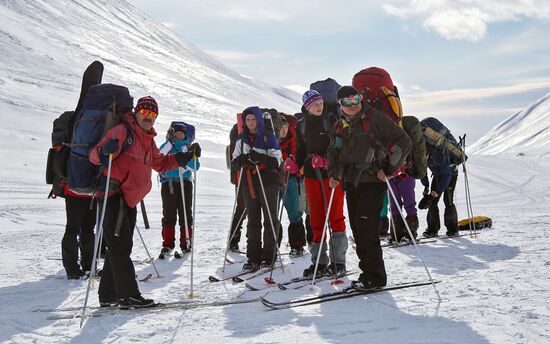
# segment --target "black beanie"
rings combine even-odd
[[[348,97],[359,94],[359,93],[354,87],[350,86],[342,86],[337,92],[337,99],[347,98]]]

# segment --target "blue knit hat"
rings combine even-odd
[[[306,110],[316,101],[319,100],[323,100],[322,96],[316,91],[314,90],[307,90],[302,97],[303,105]]]

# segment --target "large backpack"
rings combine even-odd
[[[464,161],[467,160],[467,156],[463,152],[459,144],[448,128],[435,118],[431,117],[421,120],[422,129],[426,143],[440,150],[449,152],[449,160],[452,165],[460,165],[463,161],[463,154],[464,156]]]
[[[48,156],[46,170],[46,183],[52,185],[52,190],[50,191],[49,198],[54,198],[58,196],[63,196],[64,192],[64,185],[67,179],[67,163],[70,151],[70,147],[68,145],[71,139],[72,131],[74,124],[75,111],[66,111],[53,121],[53,130],[51,135],[52,145],[48,153]]]
[[[282,120],[281,115],[276,109],[272,108],[261,108],[262,114],[263,112],[264,122],[264,126],[266,130],[267,131],[272,132],[274,133],[276,138],[278,138],[280,134],[280,131],[282,127]],[[268,117],[266,113],[270,113],[269,114],[271,118]]]
[[[48,153],[46,172],[46,183],[52,185],[52,189],[49,194],[48,198],[64,197],[65,185],[68,178],[68,161],[70,153],[70,144],[74,128],[75,118],[75,114],[80,112],[86,94],[90,87],[101,83],[104,68],[102,63],[98,61],[93,61],[86,69],[83,74],[80,95],[75,111],[66,111],[53,121],[53,130],[51,135],[52,145]]]
[[[90,87],[83,102],[81,111],[76,114],[75,122],[68,165],[68,186],[74,193],[89,195],[93,194],[100,171],[99,166],[92,164],[88,159],[91,149],[100,142],[106,131],[120,123],[125,123],[122,116],[133,108],[133,100],[126,87],[110,84],[101,84]],[[128,135],[122,146],[124,150],[132,142],[131,131],[126,123]]]
[[[403,116],[402,121],[403,129],[411,139],[412,146],[407,161],[408,162],[412,163],[412,171],[408,174],[417,179],[421,179],[426,175],[427,171],[426,146],[420,121],[415,116]]]
[[[338,103],[337,94],[338,89],[342,86],[338,82],[331,78],[327,78],[327,79],[320,81],[315,82],[310,84],[310,90],[314,90],[318,92],[322,97],[325,103],[334,104]]]
[[[364,69],[355,74],[352,80],[352,85],[361,93],[364,98],[364,101],[370,104],[370,105],[383,112],[400,125],[400,122],[403,112],[397,88],[394,84],[388,72],[381,68],[375,67],[370,67],[365,69]]]

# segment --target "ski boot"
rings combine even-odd
[[[136,297],[131,297],[120,300],[119,304],[118,305],[119,309],[124,310],[134,309],[139,308],[149,308],[158,306],[160,304],[153,302],[155,301],[151,299],[147,299],[143,298],[141,295]]]
[[[335,275],[339,277],[344,275],[346,272],[346,265],[344,264],[335,263],[337,264],[333,265],[335,264],[331,264],[328,268],[328,272],[333,275]]]
[[[172,248],[168,247],[162,247],[161,251],[158,258],[164,260],[166,255],[170,255],[172,251]]]
[[[294,258],[302,257],[304,253],[304,249],[302,248],[292,248],[289,253],[289,257]]]
[[[328,265],[323,264],[319,264],[317,269],[317,273],[316,278],[326,276],[328,271],[327,266]],[[303,273],[303,277],[313,278],[315,270],[315,266],[313,263],[309,268],[305,269]]]
[[[237,252],[237,253],[241,251],[239,251],[239,247],[238,243],[230,243],[229,250],[232,252]]]
[[[362,273],[361,273],[358,280],[354,281],[352,281],[351,286],[357,290],[360,291],[370,291],[378,289],[385,287],[385,284],[376,283],[376,282],[369,279]]]
[[[426,238],[431,238],[436,237],[438,236],[438,232],[436,231],[432,231],[428,229],[427,230],[423,232],[423,236]]]
[[[254,272],[260,269],[260,264],[256,262],[250,262],[250,261],[244,264],[242,269],[243,271]]]
[[[447,237],[455,237],[459,236],[459,234],[458,230],[454,231],[450,230],[447,230],[446,233]]]

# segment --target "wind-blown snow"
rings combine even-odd
[[[478,154],[489,155],[500,154],[502,153],[512,155],[518,154],[523,155],[533,155],[546,156],[550,155],[550,92],[527,107],[523,110],[511,116],[499,124],[472,145],[468,151]]]
[[[290,112],[300,109],[294,93],[239,76],[126,3],[117,1],[1,1],[0,100],[0,154],[3,163],[0,172],[0,281],[0,342],[79,343],[117,342],[262,343],[548,343],[550,336],[550,254],[548,250],[550,185],[547,175],[550,165],[547,159],[503,156],[487,157],[472,154],[468,163],[474,213],[493,217],[495,228],[481,232],[476,238],[462,237],[420,246],[428,267],[438,284],[442,299],[439,303],[431,287],[388,292],[289,310],[268,311],[259,303],[169,311],[120,312],[87,320],[80,331],[77,320],[50,320],[51,313],[33,310],[82,306],[87,283],[66,280],[59,256],[65,221],[64,201],[45,199],[50,187],[44,184],[45,156],[50,145],[51,122],[61,112],[75,107],[83,69],[95,58],[105,62],[105,81],[128,85],[135,98],[149,93],[158,98],[162,112],[156,125],[161,135],[171,119],[183,119],[197,125],[197,140],[205,147],[197,182],[197,213],[195,226],[194,289],[201,301],[255,298],[268,292],[274,297],[310,294],[310,288],[276,295],[274,290],[251,292],[231,283],[210,284],[207,275],[220,273],[234,195],[224,165],[223,147],[236,112],[249,105],[271,106]],[[138,283],[143,294],[160,302],[185,301],[190,287],[190,258],[155,262],[163,278]],[[428,279],[413,247],[383,250],[390,283]],[[156,185],[145,200],[152,229],[145,230],[139,217],[138,224],[150,252],[155,255],[159,253],[161,208],[159,189]],[[298,260],[282,256],[287,266],[284,276],[279,270],[273,275],[277,281],[299,275],[310,260],[308,255]],[[460,217],[465,217],[463,176],[461,172],[455,197]],[[135,235],[133,259],[142,260],[147,255],[139,238]],[[349,268],[357,270],[357,260],[351,246],[347,256]],[[135,265],[139,276],[154,272],[152,265]],[[327,290],[343,287],[320,282],[318,289]],[[97,306],[96,286],[91,293],[90,306]],[[425,212],[420,212],[421,228],[425,228]],[[227,271],[238,271],[241,264],[228,266]],[[282,251],[288,251],[284,235]],[[232,259],[244,258],[232,253]]]

